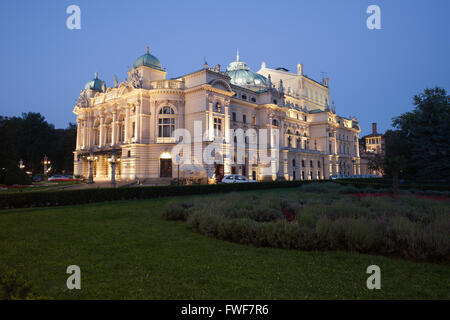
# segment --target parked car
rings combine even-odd
[[[239,174],[231,174],[224,176],[224,177],[221,182],[224,183],[252,183],[257,181],[251,180]]]

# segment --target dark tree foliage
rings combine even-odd
[[[399,185],[399,177],[412,177],[413,175],[408,161],[411,157],[411,146],[406,136],[400,131],[388,130],[385,134],[385,155],[383,163],[383,171],[385,175],[392,177],[393,183],[393,189],[394,193],[398,193]]]
[[[0,183],[11,184],[24,184],[28,182],[27,177],[22,171],[30,171],[34,174],[39,173],[43,173],[43,166],[42,161],[46,154],[51,162],[52,173],[71,173],[73,170],[73,151],[75,147],[76,137],[76,125],[70,123],[67,129],[55,129],[53,125],[48,123],[40,113],[23,113],[21,117],[0,117]],[[25,163],[25,170],[20,170],[18,167],[20,159]]]
[[[393,119],[393,126],[399,130],[399,134],[402,138],[395,147],[403,150],[404,154],[408,158],[409,173],[413,175],[418,179],[427,180],[435,180],[450,181],[450,145],[449,141],[450,133],[450,97],[444,89],[437,87],[433,89],[427,89],[422,93],[414,97],[414,103],[415,107],[413,111],[405,113]],[[409,150],[405,150],[405,143]]]

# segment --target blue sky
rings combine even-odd
[[[127,69],[149,44],[152,54],[159,58],[171,78],[201,69],[205,57],[210,65],[221,64],[224,69],[235,57],[237,47],[241,57],[255,72],[259,69],[261,62],[265,61],[268,67],[283,67],[295,71],[297,63],[304,63],[304,73],[319,81],[323,71],[330,77],[331,99],[335,101],[337,113],[343,116],[357,116],[361,125],[363,135],[370,132],[371,122],[378,122],[379,131],[389,130],[392,117],[413,109],[412,97],[427,87],[441,86],[449,91],[450,51],[448,17],[450,13],[450,0],[409,1],[395,0],[384,1],[346,0],[284,1],[243,0],[212,1],[157,1],[147,0],[109,1],[51,0],[45,1],[2,1],[0,5],[0,37],[1,41],[0,62],[0,114],[11,116],[30,111],[39,112],[58,127],[65,127],[69,121],[74,122],[73,105],[85,83],[93,78],[95,71],[111,87],[115,73],[121,82],[126,75]],[[366,8],[372,4],[380,5],[382,30],[368,30],[366,26]],[[67,30],[66,25],[66,9],[71,3],[81,7],[81,30]]]

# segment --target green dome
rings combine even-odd
[[[86,83],[84,90],[91,90],[98,91],[102,91],[102,87],[105,82],[99,79],[98,80],[98,75],[96,72],[95,78],[92,80]]]
[[[141,66],[144,66],[152,68],[159,70],[163,70],[162,66],[159,60],[154,56],[149,53],[149,49],[147,46],[147,53],[141,56],[136,59],[133,65],[134,68],[137,68]]]
[[[227,74],[231,79],[232,84],[252,89],[261,90],[267,88],[267,81],[266,77],[254,72],[252,72],[245,62],[239,61],[239,54],[238,54],[235,62],[231,62],[227,70]]]
[[[257,73],[253,72],[249,70],[234,70],[226,72],[231,79],[231,83],[236,85],[243,86],[245,86],[266,87],[267,79],[263,76]]]

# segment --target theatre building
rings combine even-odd
[[[185,128],[191,133],[192,143],[197,139],[200,148],[205,148],[214,140],[217,133],[224,135],[223,149],[216,153],[216,162],[208,164],[192,159],[196,166],[204,169],[207,181],[211,183],[230,173],[238,173],[255,180],[301,180],[329,179],[332,174],[360,174],[359,137],[360,128],[357,119],[338,116],[330,99],[329,80],[325,78],[318,82],[303,74],[303,65],[299,63],[294,73],[284,68],[269,68],[263,61],[260,70],[253,72],[238,56],[224,71],[219,64],[211,68],[207,63],[198,70],[188,74],[168,79],[166,70],[158,59],[148,51],[136,59],[125,80],[121,83],[116,78],[113,85],[109,87],[97,75],[83,87],[74,110],[77,117],[77,140],[74,155],[74,173],[98,181],[111,179],[111,162],[115,162],[115,179],[121,181],[156,179],[169,180],[177,175],[177,166],[171,154],[172,149],[180,140],[173,134],[177,128]],[[235,138],[226,134],[231,130],[240,128],[245,131],[265,129],[269,132],[268,149],[278,146],[277,165],[262,163],[258,157],[249,158],[251,146],[259,139],[258,135],[250,135],[245,138],[245,160],[237,164],[234,146]],[[199,123],[208,134],[199,134],[194,132],[195,123]],[[279,134],[276,143],[270,138],[276,129]],[[192,144],[192,158],[196,153]],[[270,171],[268,167],[278,169]]]

